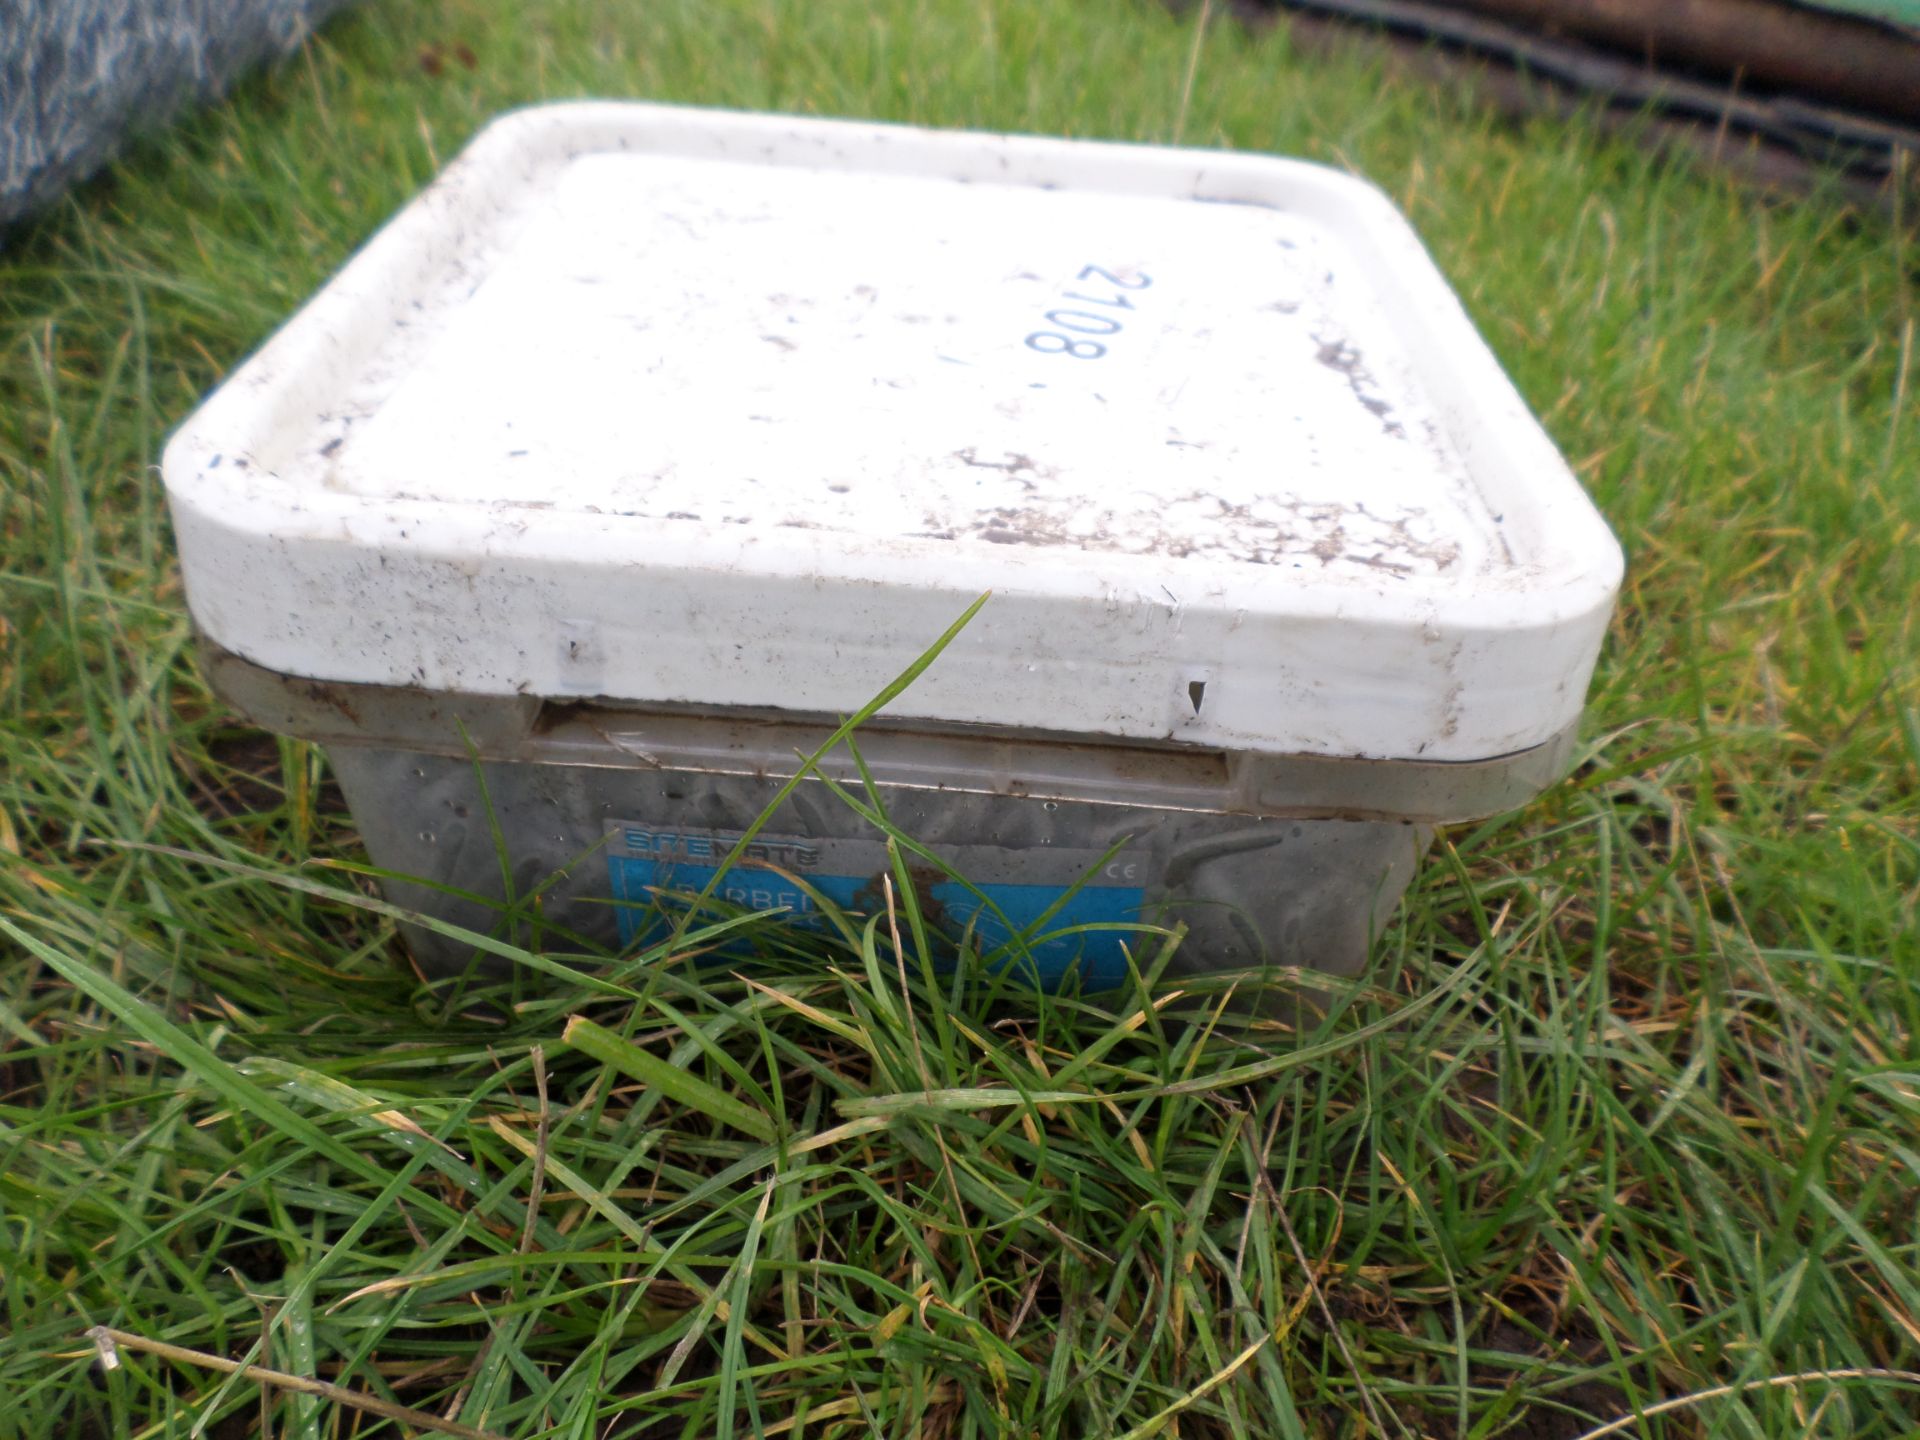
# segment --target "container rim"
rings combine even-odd
[[[1543,743],[1511,753],[1468,761],[1261,753],[1165,740],[1138,740],[880,716],[868,720],[856,734],[859,762],[842,746],[817,766],[830,779],[859,787],[863,765],[879,786],[1279,819],[1449,824],[1485,818],[1524,806],[1565,775],[1574,757],[1579,723],[1566,725]],[[196,637],[201,667],[215,695],[245,718],[272,732],[328,746],[387,749],[497,763],[743,775],[784,781],[833,734],[840,718],[798,712],[521,695],[503,696],[293,676],[256,664],[199,632]]]

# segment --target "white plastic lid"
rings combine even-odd
[[[851,712],[909,664],[983,590],[994,597],[940,661],[889,709],[897,715],[1274,752],[1480,760],[1536,745],[1576,720],[1622,570],[1619,548],[1393,206],[1368,184],[1316,166],[1252,155],[1147,148],[596,102],[526,110],[495,122],[185,424],[164,456],[190,607],[209,637],[257,664],[302,677],[476,692]]]

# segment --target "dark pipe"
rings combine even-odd
[[[1592,44],[1477,12],[1459,0],[1239,0],[1249,14],[1277,7],[1296,17],[1295,25],[1350,24],[1371,27],[1394,39],[1405,61],[1429,73],[1461,54],[1489,58],[1499,63],[1478,69],[1478,78],[1495,102],[1516,113],[1565,108],[1572,103],[1558,87],[1604,97],[1612,114],[1636,107],[1655,113],[1646,120],[1663,137],[1761,181],[1797,188],[1810,182],[1814,167],[1837,166],[1843,187],[1864,203],[1887,204],[1890,182],[1901,189],[1913,183],[1906,157],[1920,153],[1920,129],[1852,110],[1833,109],[1799,93],[1770,94],[1647,66],[1644,61]],[[1885,31],[1889,41],[1920,51],[1920,43],[1899,31]],[[1408,51],[1422,41],[1438,42],[1439,49]],[[1764,140],[1764,149],[1749,147],[1740,136]],[[1503,68],[1507,65],[1525,74],[1524,80]]]
[[[1920,44],[1903,30],[1772,0],[1449,0],[1450,5],[1631,52],[1654,62],[1709,69],[1771,88],[1785,89],[1902,120],[1920,120]]]

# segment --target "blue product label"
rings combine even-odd
[[[1072,973],[1087,990],[1112,988],[1127,980],[1127,949],[1139,958],[1144,937],[1131,930],[1060,931],[1093,924],[1138,925],[1145,917],[1145,861],[1088,849],[960,846],[945,851],[956,873],[968,877],[971,886],[924,867],[912,867],[920,908],[929,926],[953,941],[971,929],[975,953],[1017,966],[1051,989]],[[885,842],[865,839],[814,839],[760,834],[742,848],[740,832],[698,830],[616,821],[609,826],[608,863],[622,942],[631,943],[663,929],[662,894],[701,893],[726,864],[713,898],[748,910],[788,910],[794,924],[818,928],[825,923],[813,896],[788,877],[796,876],[834,907],[862,919],[885,907],[882,877],[891,873]],[[1062,905],[1060,897],[1085,879]]]

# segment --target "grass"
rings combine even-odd
[[[494,1436],[1581,1436],[1778,1436],[1920,1436],[1920,1329],[1920,670],[1912,239],[1831,193],[1772,200],[1565,122],[1501,123],[1460,95],[1381,78],[1364,50],[1308,59],[1287,38],[1117,0],[588,4],[371,4],[219,107],[150,142],[0,252],[0,1395],[0,1436],[424,1435],[421,1425],[140,1348],[152,1342],[332,1385]],[[166,431],[492,113],[521,101],[590,93],[1282,151],[1361,169],[1398,197],[1630,550],[1629,585],[1595,686],[1581,767],[1529,810],[1450,834],[1340,1015],[1311,1036],[1218,1023],[1203,991],[995,1003],[921,968],[911,915],[783,941],[751,981],[652,955],[570,972],[528,955],[515,1007],[477,1012],[413,981],[313,749],[264,739],[221,712],[196,677],[153,464]],[[88,1327],[120,1331],[117,1369],[96,1367]]]

